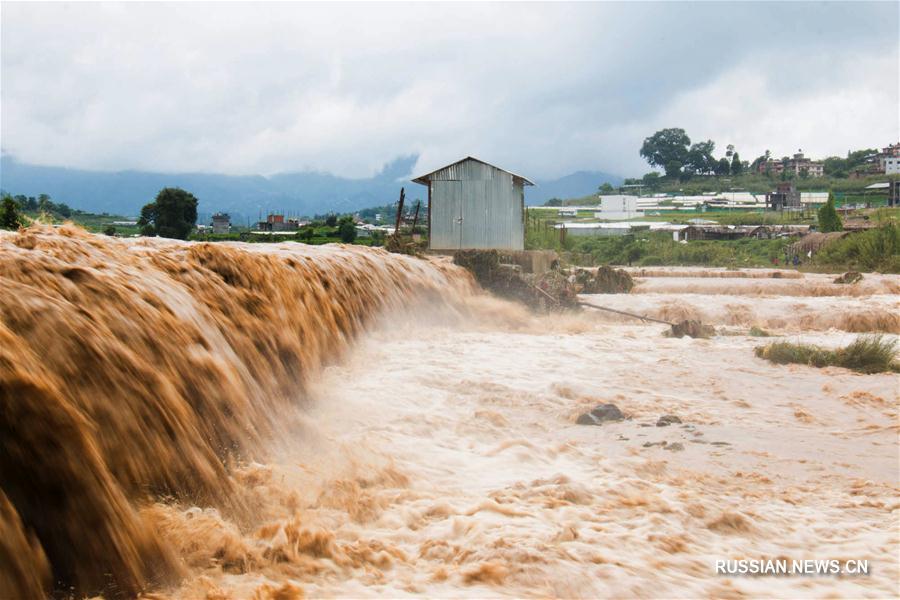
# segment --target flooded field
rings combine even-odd
[[[663,338],[664,326],[609,322],[597,314],[536,318],[494,301],[484,303],[483,318],[451,325],[391,322],[359,343],[346,363],[328,369],[314,391],[315,403],[294,440],[279,447],[276,460],[247,470],[261,496],[280,498],[286,487],[297,493],[298,512],[281,511],[267,530],[237,539],[262,553],[290,546],[291,560],[261,565],[244,574],[222,574],[218,568],[207,569],[175,594],[184,598],[211,593],[242,598],[261,588],[276,590],[289,578],[310,597],[489,596],[566,597],[882,597],[893,594],[898,582],[898,389],[895,375],[862,376],[842,370],[774,366],[752,356],[759,339],[736,335],[705,340]],[[832,558],[869,560],[869,576],[728,577],[714,573],[716,559]],[[607,401],[616,404],[630,419],[597,427],[574,425],[577,415]],[[826,345],[844,343],[855,336],[818,326],[804,331],[794,322],[790,335]],[[634,310],[645,295],[586,297]],[[847,311],[842,296],[815,298],[825,310]],[[700,294],[691,299],[711,312],[727,298]],[[663,414],[679,415],[683,425],[655,427]],[[872,301],[884,310],[896,305],[896,296],[879,296]],[[189,512],[169,515],[180,527],[190,527]]]
[[[113,242],[74,232],[68,238],[44,232],[27,239],[3,233],[0,281],[18,292],[0,303],[0,389],[27,391],[3,397],[9,405],[2,426],[29,415],[35,431],[4,441],[0,552],[19,559],[7,569],[25,590],[53,576],[91,588],[104,578],[71,549],[83,539],[86,555],[116,574],[116,587],[164,598],[427,597],[894,597],[900,580],[900,517],[898,376],[861,375],[841,369],[774,365],[755,357],[752,349],[766,341],[744,335],[751,325],[765,326],[772,334],[828,345],[846,344],[859,331],[896,331],[899,277],[865,275],[869,292],[856,294],[824,277],[702,276],[699,271],[638,273],[634,294],[583,297],[586,302],[667,318],[694,313],[728,333],[707,339],[665,338],[665,326],[594,311],[540,317],[473,291],[467,277],[451,266],[356,249],[289,244],[264,253],[264,246]],[[868,575],[756,576],[715,574],[717,559],[868,560]],[[35,507],[45,507],[56,482],[79,501],[58,509],[51,527],[35,532]],[[578,415],[605,402],[615,404],[628,418],[599,426],[575,425]],[[90,456],[87,465],[60,462],[53,452],[24,453],[28,441]],[[114,369],[159,376],[156,392],[107,373]],[[41,428],[37,401],[46,403],[71,437]],[[656,426],[662,415],[677,416],[680,423]],[[152,425],[164,413],[174,431]],[[87,375],[62,369],[74,360]],[[57,538],[66,517],[77,521]],[[151,325],[166,335],[140,335]]]

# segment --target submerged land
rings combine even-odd
[[[758,349],[781,341],[837,349],[872,334],[896,345],[900,329],[900,276],[867,272],[851,283],[835,283],[835,276],[778,269],[632,267],[630,293],[580,295],[579,301],[669,321],[697,319],[712,329],[707,337],[668,337],[668,326],[601,310],[535,312],[485,293],[447,257],[418,258],[348,245],[205,243],[95,235],[69,225],[0,232],[0,281],[15,293],[0,296],[0,389],[9,389],[1,439],[4,478],[0,509],[7,595],[151,593],[173,598],[397,597],[412,594],[440,597],[752,597],[891,596],[900,578],[898,567],[898,392],[895,372],[863,374],[842,367],[773,362],[757,355]],[[753,577],[716,572],[716,560],[866,560],[867,573]],[[582,414],[612,404],[620,417],[584,426]]]

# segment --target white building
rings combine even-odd
[[[621,220],[643,217],[643,211],[638,205],[638,197],[627,195],[600,195],[600,210],[594,213],[594,217],[599,219],[614,220]]]
[[[689,225],[675,224],[664,222],[639,222],[621,221],[613,223],[560,223],[554,226],[558,230],[565,230],[566,235],[571,235],[581,237],[589,236],[594,237],[608,237],[621,236],[638,230],[642,230],[671,232],[675,241],[679,241],[683,232],[688,229]]]
[[[828,192],[800,192],[800,201],[802,205],[817,205],[826,204],[828,197]]]
[[[211,226],[214,234],[226,234],[230,232],[231,225],[230,220],[230,215],[223,213],[217,213],[212,216],[212,221]]]
[[[884,165],[884,170],[885,174],[900,174],[900,156],[896,156],[892,157],[887,157],[883,159]]]

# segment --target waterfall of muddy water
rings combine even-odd
[[[472,283],[454,267],[355,247],[320,248],[302,245],[189,244],[162,240],[126,241],[88,234],[71,226],[55,232],[46,226],[21,233],[0,232],[0,517],[4,571],[0,596],[33,596],[36,585],[46,590],[72,587],[75,593],[133,594],[142,589],[172,583],[184,575],[184,559],[161,534],[153,512],[141,511],[150,500],[215,508],[238,530],[255,525],[256,498],[230,475],[236,465],[265,458],[261,444],[276,437],[305,398],[305,391],[322,366],[339,358],[365,325],[382,313],[465,296]]]
[[[3,401],[0,466],[0,563],[11,589],[33,590],[53,574],[89,589],[115,577],[107,596],[148,583],[156,596],[179,599],[366,597],[894,597],[899,581],[898,382],[894,374],[860,376],[844,370],[772,365],[752,353],[763,340],[742,335],[673,339],[662,337],[665,326],[607,317],[600,313],[535,317],[510,304],[472,293],[469,281],[450,266],[358,249],[110,241],[71,231],[56,235],[42,231],[3,237],[0,282],[16,291],[0,303],[0,397]],[[794,304],[806,303],[809,315],[895,308],[900,279],[866,275],[872,294],[791,294],[784,278],[653,274],[643,274],[633,295],[584,296],[585,301],[635,310],[702,310],[729,326],[727,304],[744,304],[757,316],[785,312],[784,326],[771,332],[827,345],[844,344],[855,336],[822,320],[793,318]],[[869,576],[757,577],[715,575],[715,559],[868,559]],[[631,418],[596,427],[575,425],[579,413],[610,401]],[[685,278],[722,285],[694,293],[680,287]],[[654,426],[662,414],[678,415],[683,425]],[[792,283],[827,287],[826,279],[799,277]],[[398,310],[424,297],[429,310]],[[375,320],[381,306],[390,317]]]

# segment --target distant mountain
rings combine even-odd
[[[622,177],[598,171],[579,171],[554,180],[544,181],[537,181],[537,186],[526,188],[526,204],[531,205],[539,205],[553,198],[565,199],[582,197],[597,192],[599,186],[606,182],[610,183],[614,188],[625,183]]]
[[[272,210],[298,215],[350,212],[368,207],[385,205],[396,201],[401,186],[405,186],[409,200],[428,197],[425,188],[408,180],[418,158],[416,155],[402,156],[389,163],[372,178],[352,179],[321,172],[301,172],[277,174],[269,177],[194,173],[159,173],[136,171],[105,172],[38,166],[20,162],[5,154],[0,159],[0,188],[12,194],[38,195],[45,192],[55,201],[89,212],[134,215],[164,187],[180,187],[193,193],[199,200],[198,211],[202,217],[217,211],[229,212],[236,222],[252,221]],[[553,197],[568,198],[588,195],[606,180],[614,185],[622,184],[622,178],[598,172],[581,171],[555,180],[539,181],[537,186],[526,188],[526,202],[531,205],[540,204]]]
[[[153,200],[159,190],[165,187],[180,187],[193,193],[199,200],[198,212],[202,215],[218,211],[228,212],[238,219],[254,219],[268,211],[281,211],[297,215],[323,214],[330,211],[347,212],[369,206],[389,204],[398,198],[400,187],[406,185],[410,198],[415,198],[421,187],[399,178],[409,173],[417,160],[416,156],[401,157],[388,164],[374,177],[363,179],[350,179],[319,172],[286,173],[268,177],[194,173],[159,173],[135,171],[104,172],[37,166],[19,162],[9,155],[0,158],[0,188],[12,194],[35,195],[46,192],[56,201],[88,212],[133,215],[137,215],[143,205]]]

